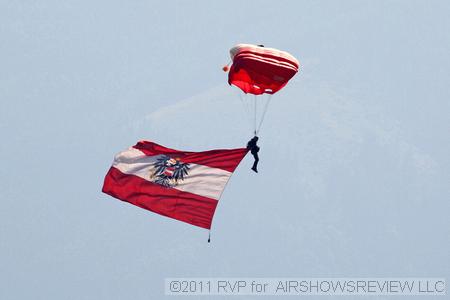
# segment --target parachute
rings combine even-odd
[[[245,95],[239,94],[241,100],[248,115],[253,113],[253,132],[256,136],[260,129],[266,113],[272,94],[276,93],[285,86],[292,77],[298,72],[300,64],[296,58],[287,52],[272,48],[267,48],[262,45],[239,44],[229,50],[232,62],[231,67],[226,66],[222,69],[228,72],[228,83],[239,88]],[[266,102],[265,103],[262,111],[258,111],[258,102]],[[246,94],[253,94],[253,104],[248,102],[252,102]],[[262,94],[268,94],[265,101],[260,100]],[[260,96],[258,100],[257,102],[256,96]]]
[[[245,93],[250,93],[256,95],[260,95],[264,93],[273,94],[283,88],[294,75],[298,72],[299,66],[298,60],[290,54],[280,50],[247,44],[239,44],[230,49],[230,55],[233,62],[228,77],[228,84],[237,86]]]

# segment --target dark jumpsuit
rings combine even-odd
[[[250,151],[253,156],[255,160],[251,169],[257,173],[257,167],[259,160],[258,153],[260,149],[257,145],[258,138],[259,137],[255,136],[247,143],[247,149],[250,150]]]

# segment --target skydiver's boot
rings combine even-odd
[[[251,169],[252,170],[257,173],[258,173],[257,166],[257,162],[255,161]]]

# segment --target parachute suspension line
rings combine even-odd
[[[252,122],[250,114],[250,109],[248,101],[246,101],[246,94],[243,95],[240,91],[238,92],[237,92],[244,111],[243,112],[244,117],[248,123],[249,129],[253,128],[252,127]]]
[[[256,95],[254,95],[254,133],[255,137],[257,134],[257,130],[256,126],[257,122],[256,120],[257,114],[257,104]]]
[[[259,123],[258,127],[255,132],[255,136],[256,135],[258,134],[260,130],[264,119],[269,106],[269,104],[272,98],[272,94],[269,94],[267,99],[265,103],[264,110],[263,108],[262,116]]]

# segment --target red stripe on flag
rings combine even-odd
[[[218,201],[216,200],[171,188],[167,188],[153,183],[136,176],[124,174],[112,166],[106,175],[102,191],[112,196],[121,200],[162,215],[182,221],[203,228],[210,229],[212,220]]]
[[[242,159],[244,158],[248,151],[246,148],[232,149],[214,150],[199,152],[180,151],[178,150],[168,148],[149,141],[140,141],[132,148],[138,149],[148,156],[152,156],[162,154],[168,155],[174,158],[178,157],[185,163],[193,163],[215,168],[219,168],[230,172],[234,171]]]

